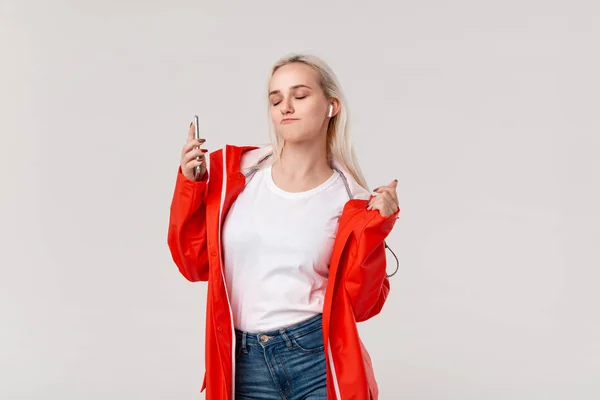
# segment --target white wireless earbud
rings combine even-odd
[[[333,106],[331,103],[329,107],[329,112],[328,117],[332,117],[333,111]]]

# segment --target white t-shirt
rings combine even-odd
[[[271,166],[257,171],[234,202],[225,219],[222,232],[225,278],[232,309],[234,326],[239,329],[250,332],[264,332],[292,325],[322,312],[332,250],[342,209],[349,198],[342,178],[336,170],[327,181],[315,188],[304,192],[288,192],[278,188],[272,178]]]

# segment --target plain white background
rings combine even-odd
[[[265,97],[269,68],[276,59],[290,52],[307,51],[323,57],[337,73],[348,99],[357,154],[371,188],[399,179],[400,218],[388,241],[401,259],[401,270],[391,280],[391,294],[382,314],[359,326],[372,358],[383,399],[545,399],[595,399],[600,396],[599,241],[599,176],[600,8],[595,1],[498,1],[342,2],[52,1],[0,1],[0,77],[1,187],[0,228],[0,399],[201,399],[206,283],[187,283],[172,262],[166,242],[169,208],[181,151],[193,113],[197,113],[210,151],[229,143],[241,145],[268,142]]]

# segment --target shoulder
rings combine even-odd
[[[354,194],[354,199],[369,200],[371,193],[357,183],[356,186]]]
[[[356,180],[339,162],[333,161],[332,165],[340,174],[350,198],[356,200],[368,200],[370,197],[370,192],[365,188],[360,185]]]
[[[272,154],[272,146],[269,144],[253,145],[246,145],[244,146],[227,144],[223,147],[216,149],[209,153],[210,160],[223,160],[225,156],[229,165],[234,165],[241,170],[250,169],[252,168],[266,157]]]
[[[242,171],[249,171],[273,154],[273,146],[269,143],[259,145],[247,146],[227,145],[223,148],[216,150],[211,153],[211,159],[213,155],[219,158],[222,153],[226,156],[228,160],[233,161],[232,165]],[[360,185],[349,172],[345,170],[342,165],[334,161],[333,166],[340,174],[345,186],[348,196],[352,199],[368,200],[371,194],[368,190]]]
[[[251,146],[247,146],[241,147],[242,151],[240,153],[240,166],[241,170],[251,169],[265,159],[272,155],[273,150],[271,144],[261,144],[263,145]]]

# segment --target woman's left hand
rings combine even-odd
[[[378,194],[370,200],[367,205],[367,210],[378,210],[383,217],[387,217],[393,215],[397,211],[399,207],[399,203],[396,190],[398,180],[395,180],[387,186],[383,186],[375,189],[374,191]]]

